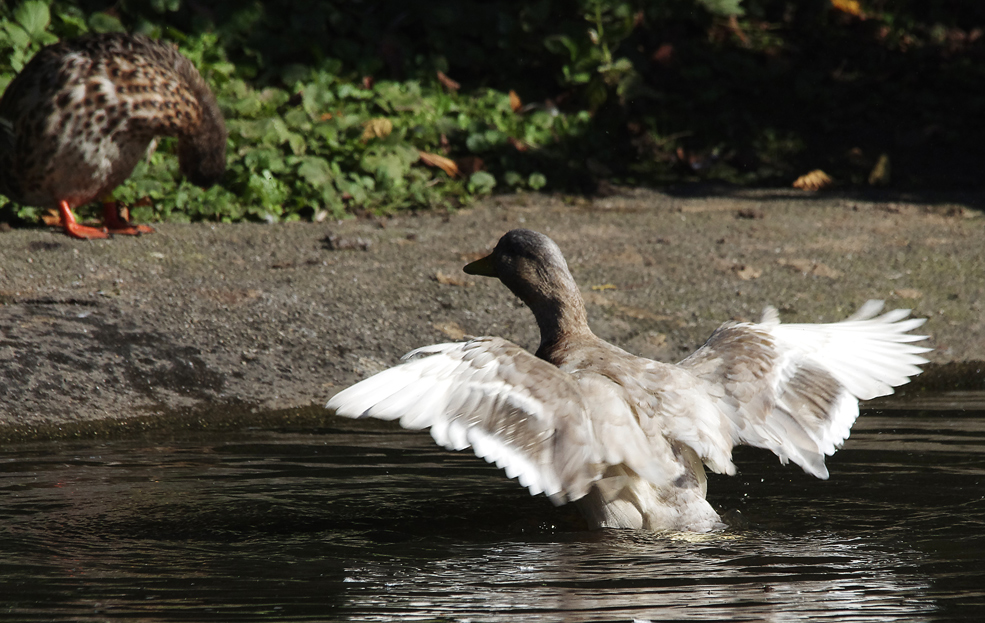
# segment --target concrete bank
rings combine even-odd
[[[861,199],[785,192],[746,192],[724,196],[685,197],[640,190],[598,199],[523,196],[496,198],[452,215],[432,214],[314,224],[160,225],[156,234],[103,241],[74,241],[53,230],[0,231],[0,430],[0,439],[47,437],[95,423],[191,418],[201,423],[235,414],[277,413],[276,418],[323,417],[320,405],[341,388],[390,364],[414,347],[469,335],[498,334],[535,349],[538,335],[531,314],[498,282],[463,275],[461,265],[488,251],[508,228],[525,227],[545,232],[559,243],[587,300],[592,325],[600,336],[640,355],[676,361],[701,344],[719,323],[730,318],[756,319],[765,304],[778,306],[783,320],[793,322],[835,321],[849,314],[868,298],[886,298],[888,307],[906,307],[927,318],[934,366],[924,376],[928,382],[980,386],[985,355],[985,223],[979,201],[903,201],[882,197]]]

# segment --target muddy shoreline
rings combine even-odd
[[[817,196],[785,191],[747,191],[721,196],[685,196],[634,189],[612,197],[591,199],[528,195],[494,198],[452,215],[428,214],[325,223],[160,225],[152,236],[76,242],[51,229],[0,232],[0,439],[29,439],[145,427],[218,425],[258,416],[316,422],[329,415],[320,407],[336,390],[394,363],[403,353],[421,345],[485,334],[501,335],[531,349],[537,345],[536,327],[528,311],[498,282],[464,275],[460,266],[490,249],[501,233],[518,226],[545,232],[559,243],[583,292],[595,333],[637,354],[674,362],[701,344],[717,325],[730,318],[755,319],[767,303],[777,307],[788,322],[834,321],[848,315],[868,298],[885,298],[888,307],[905,307],[926,318],[932,364],[917,387],[948,388],[981,387],[985,356],[985,227],[980,198],[908,200],[888,196]]]

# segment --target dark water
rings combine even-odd
[[[763,450],[737,451],[738,477],[713,477],[709,498],[723,511],[740,511],[748,526],[709,536],[661,535],[630,531],[583,532],[573,511],[534,497],[470,454],[439,451],[426,434],[402,432],[378,423],[339,421],[337,428],[316,430],[259,429],[218,436],[146,436],[142,439],[9,445],[0,453],[0,620],[7,621],[393,621],[556,621],[711,620],[940,621],[985,619],[985,394],[941,395],[892,410],[864,411],[846,448],[829,460],[831,480],[822,482],[779,464]]]

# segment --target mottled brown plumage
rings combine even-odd
[[[77,225],[70,209],[103,197],[128,178],[155,136],[177,136],[181,172],[192,182],[203,187],[211,186],[225,171],[226,128],[214,96],[196,68],[171,44],[136,35],[115,33],[83,36],[43,48],[11,83],[0,101],[0,192],[18,203],[59,209],[67,233],[80,238],[107,237],[104,231]],[[128,226],[113,206],[105,208],[106,225],[112,233],[136,234],[151,229]]]

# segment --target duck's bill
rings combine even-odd
[[[491,277],[498,277],[492,255],[489,255],[472,262],[466,265],[462,270],[467,274]]]

